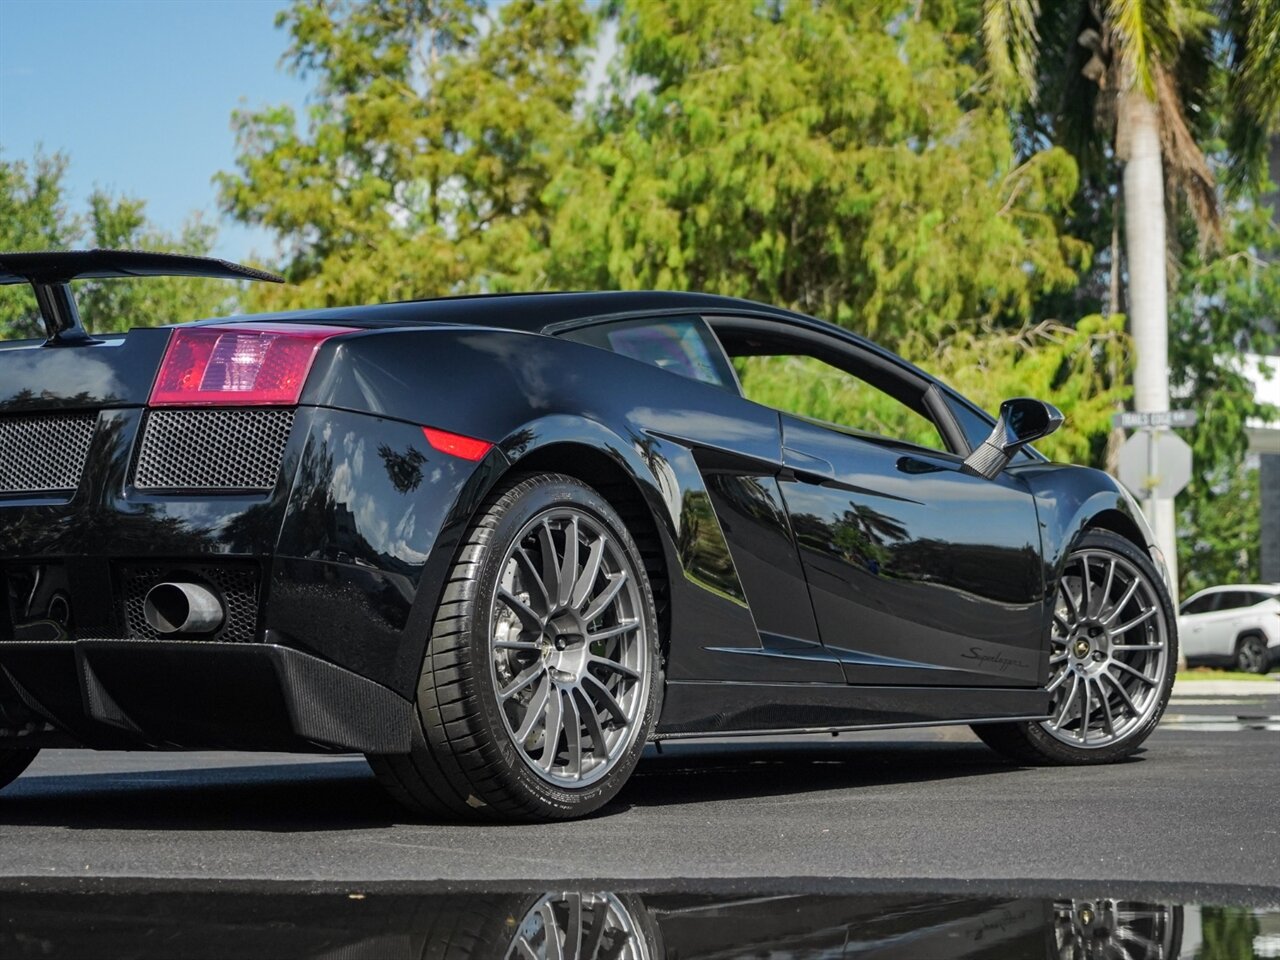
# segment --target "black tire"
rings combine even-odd
[[[598,809],[615,797],[635,768],[657,716],[662,679],[654,601],[642,557],[619,515],[599,493],[576,479],[555,473],[517,477],[486,500],[460,546],[436,613],[417,693],[417,724],[410,755],[372,755],[367,758],[382,785],[407,808],[432,818],[535,822],[581,817]],[[509,560],[508,553],[540,517],[565,510],[586,518],[614,539],[618,562],[635,584],[635,618],[644,630],[637,642],[646,650],[646,673],[630,700],[639,726],[629,729],[600,778],[580,788],[559,786],[538,775],[507,727],[491,662],[495,597]],[[555,697],[562,696],[548,678]]]
[[[1020,763],[1031,765],[1086,765],[1116,762],[1132,755],[1158,724],[1167,705],[1174,681],[1178,647],[1174,609],[1163,580],[1148,555],[1125,538],[1106,530],[1094,529],[1086,532],[1072,549],[1073,555],[1083,551],[1118,556],[1137,568],[1146,579],[1158,603],[1167,640],[1163,676],[1154,694],[1154,709],[1143,721],[1115,742],[1106,746],[1094,748],[1075,747],[1056,738],[1038,721],[974,724],[971,729],[986,744],[997,752]]]
[[[39,749],[0,749],[0,789],[4,788],[18,778],[30,765],[39,753]]]
[[[1239,671],[1264,675],[1269,672],[1269,653],[1264,639],[1256,634],[1247,634],[1240,637],[1237,641],[1236,650],[1233,660],[1234,667]]]

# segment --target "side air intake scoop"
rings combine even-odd
[[[80,319],[69,285],[71,280],[86,279],[172,276],[183,276],[284,283],[283,278],[272,273],[214,258],[142,251],[93,249],[82,251],[60,251],[0,253],[0,284],[30,283],[33,287],[45,326],[49,345],[65,345],[84,342],[90,339]]]

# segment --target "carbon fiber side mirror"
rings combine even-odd
[[[1001,404],[999,416],[991,434],[964,462],[964,472],[994,480],[1022,447],[1054,432],[1064,421],[1064,415],[1053,405],[1033,398],[1022,397],[1006,400]]]

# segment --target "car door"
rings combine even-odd
[[[1034,685],[1039,681],[1045,640],[1043,594],[1038,523],[1033,498],[1012,473],[990,481],[960,472],[960,457],[889,440],[851,435],[790,416],[783,416],[784,461],[796,476],[781,485],[795,531],[823,644],[841,658],[849,684],[1000,685]]]
[[[1234,653],[1241,608],[1246,604],[1246,595],[1243,591],[1227,590],[1216,594],[1217,601],[1210,612],[1203,617],[1202,641],[1203,645],[1203,655],[1217,657],[1229,657]]]
[[[1215,610],[1222,595],[1221,593],[1205,593],[1192,598],[1184,604],[1181,612],[1179,638],[1184,656],[1194,658],[1214,655],[1210,639],[1210,614]]]
[[[780,486],[798,547],[822,644],[840,659],[848,683],[874,685],[1033,686],[1043,681],[1047,632],[1039,527],[1034,499],[1013,467],[993,481],[964,473],[955,435],[931,418],[930,383],[906,367],[899,374],[883,356],[864,357],[855,346],[807,335],[792,342],[765,333],[755,339],[722,324],[715,329],[739,365],[747,398],[779,405],[796,394],[809,398],[809,411],[827,415],[823,421],[789,409],[781,412],[784,469]],[[777,378],[757,381],[758,358],[784,356],[792,367]],[[847,419],[862,419],[878,433],[835,422],[842,390],[853,399],[844,406]],[[847,386],[832,377],[833,370],[858,382]],[[794,350],[798,364],[778,350]]]

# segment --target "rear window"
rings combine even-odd
[[[700,317],[647,319],[598,324],[569,331],[563,334],[565,339],[603,348],[687,377],[737,392],[737,384],[732,370],[717,340]]]

